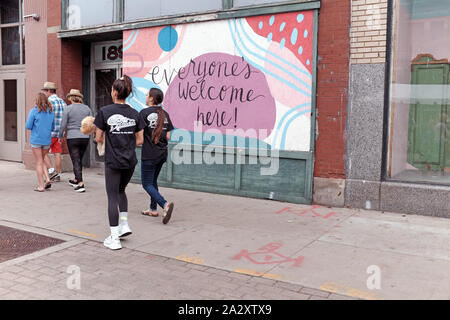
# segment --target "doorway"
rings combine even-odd
[[[117,68],[112,69],[101,69],[95,70],[95,92],[94,96],[95,102],[93,105],[95,109],[94,110],[95,114],[103,107],[113,103],[111,95],[111,88],[113,83],[117,77]],[[104,156],[100,156],[98,153],[97,148],[93,148],[94,152],[95,161],[100,162],[104,162]]]
[[[0,155],[0,159],[11,161],[22,161],[22,153],[25,128],[24,123],[25,116],[23,111],[25,103],[24,99],[25,95],[25,75],[20,73],[0,73]]]
[[[91,85],[90,89],[91,93],[90,98],[90,104],[94,114],[96,114],[103,107],[112,104],[111,89],[113,82],[118,78],[122,76],[122,41],[116,41],[112,42],[101,42],[92,44],[91,48]],[[95,163],[99,164],[104,162],[104,156],[99,156],[97,150],[96,146],[92,141],[90,159]],[[114,52],[117,54],[108,54]]]
[[[101,69],[99,70],[95,70],[95,101],[96,111],[100,110],[104,106],[112,104],[111,89],[113,83],[117,77],[117,69]]]

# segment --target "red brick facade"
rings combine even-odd
[[[58,96],[62,97],[73,88],[79,89],[81,92],[82,84],[82,49],[81,42],[73,40],[62,40],[58,38],[56,32],[50,28],[60,29],[61,23],[61,1],[49,0],[48,9],[48,19],[47,23],[49,30],[51,30],[47,37],[48,55],[48,77],[49,81],[56,82],[58,86]]]
[[[57,92],[58,96],[64,98],[71,88],[82,89],[82,47],[80,41],[68,40],[62,40],[57,37],[57,33],[60,29],[61,23],[61,1],[57,0],[47,0],[47,12],[45,17],[47,21],[47,34],[43,36],[42,42],[46,38],[47,67],[45,81],[55,82],[58,88]],[[23,161],[27,169],[34,169],[34,158],[31,152],[29,145],[27,144],[22,155]],[[63,145],[63,154],[69,153],[65,142]],[[30,101],[30,105],[27,105],[27,115],[32,106]],[[30,93],[30,96],[34,96],[36,89],[32,88],[33,92]],[[39,82],[39,89],[43,84],[42,80]],[[29,132],[27,132],[27,140],[28,142]]]
[[[82,90],[82,47],[81,42],[73,40],[62,40],[58,38],[56,33],[49,33],[47,37],[48,55],[48,77],[49,81],[56,82],[58,87],[57,93],[61,98],[65,99],[66,94],[72,89]],[[48,27],[51,28],[53,27],[60,28],[61,22],[61,1],[50,0],[55,5],[48,11]],[[63,145],[63,154],[69,153],[65,142]]]
[[[351,0],[322,0],[319,18],[318,45],[317,103],[317,131],[315,157],[315,177],[345,179],[345,143],[346,109],[348,94],[349,70],[349,50],[350,44],[349,29],[351,18]]]

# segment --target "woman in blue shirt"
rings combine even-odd
[[[26,129],[31,130],[30,143],[36,163],[36,173],[38,178],[39,186],[34,189],[34,191],[42,192],[51,187],[50,180],[47,169],[44,163],[44,157],[48,152],[51,142],[51,133],[54,128],[54,115],[51,104],[48,101],[47,97],[42,93],[38,93],[34,100],[35,106],[30,112],[26,124]],[[46,183],[44,184],[43,176],[45,176]]]

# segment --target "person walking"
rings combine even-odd
[[[48,152],[51,142],[51,133],[54,128],[54,115],[52,107],[44,93],[38,93],[34,100],[35,107],[30,111],[26,123],[26,129],[31,130],[30,143],[35,161],[36,169],[35,167],[39,185],[33,190],[36,191],[41,192],[51,187],[50,178],[46,166],[44,162],[44,158]],[[45,186],[44,183],[44,177],[45,175]]]
[[[108,215],[111,234],[104,240],[104,245],[113,250],[122,249],[120,238],[133,234],[128,223],[128,202],[125,190],[132,176],[137,163],[136,150],[136,146],[141,145],[144,139],[143,134],[144,123],[141,119],[139,113],[125,102],[126,98],[132,93],[132,79],[125,75],[119,79],[115,80],[112,86],[111,93],[113,104],[101,108],[96,115],[94,123],[97,127],[96,131],[95,138],[98,143],[105,143],[105,183],[108,202]]]
[[[90,136],[84,134],[80,131],[81,127],[81,123],[84,118],[88,116],[92,116],[92,112],[90,108],[83,103],[83,96],[78,89],[71,89],[65,98],[72,103],[65,108],[58,137],[60,144],[67,128],[67,144],[72,162],[73,166],[73,170],[75,178],[73,180],[69,180],[69,183],[77,193],[85,192],[85,187],[82,174],[82,160],[90,141]]]
[[[168,142],[170,139],[170,133],[174,128],[168,113],[164,111],[162,105],[164,94],[160,89],[153,88],[147,93],[146,100],[146,104],[150,107],[142,109],[140,114],[146,125],[144,131],[144,142],[142,147],[141,162],[141,180],[143,188],[150,195],[150,205],[149,209],[143,210],[141,214],[158,217],[157,205],[163,208],[162,223],[167,224],[171,217],[174,206],[174,204],[165,200],[159,192],[157,181],[160,172],[163,165],[167,160],[168,154]]]
[[[42,91],[47,97],[49,102],[52,106],[54,114],[54,121],[55,123],[54,128],[51,134],[51,144],[49,152],[54,155],[55,167],[53,168],[51,161],[47,153],[45,160],[46,164],[49,169],[50,177],[52,182],[59,182],[61,177],[62,167],[62,160],[61,156],[62,152],[62,146],[58,137],[59,133],[64,110],[67,106],[63,99],[59,98],[56,93],[57,87],[55,83],[51,82],[45,82]]]

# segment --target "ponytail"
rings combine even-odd
[[[163,132],[164,123],[166,119],[165,113],[161,106],[159,107],[157,112],[158,118],[156,126],[152,133],[152,140],[154,144],[158,144],[161,136],[162,130]]]
[[[117,99],[124,100],[132,93],[132,81],[130,77],[126,75],[123,75],[120,79],[116,79],[113,84],[112,86],[113,90],[117,91]]]
[[[152,133],[152,141],[154,144],[158,144],[163,130],[164,124],[166,120],[166,116],[164,111],[162,107],[160,105],[157,112],[158,118],[156,126]],[[153,98],[153,102],[155,105],[159,105],[162,103],[164,96],[163,92],[161,90],[156,88],[152,88],[149,92],[149,96]]]

